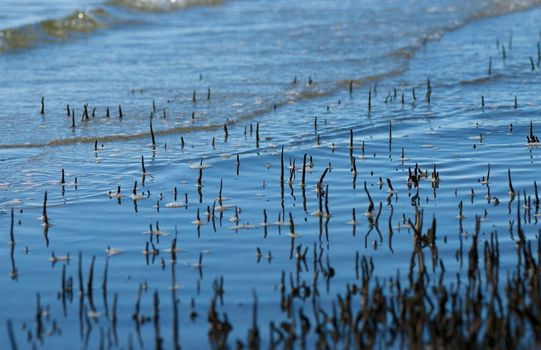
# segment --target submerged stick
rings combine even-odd
[[[394,193],[394,188],[393,188],[391,180],[388,178],[386,180],[388,185],[389,191],[389,193],[392,193],[390,194]]]
[[[427,90],[425,97],[425,99],[429,104],[431,101],[431,94],[432,92],[430,78],[427,78],[427,84],[426,82]]]
[[[141,159],[142,173],[145,174],[146,174],[146,170],[144,161],[144,157],[142,154]]]
[[[539,67],[541,64],[541,44],[539,41],[537,44],[537,66]]]
[[[150,119],[150,130],[152,142],[152,146],[154,147],[156,146],[155,137],[153,129],[152,116]]]
[[[374,207],[374,203],[367,188],[367,183],[368,182],[364,181],[364,188],[365,192],[367,195],[369,201],[369,205],[368,212],[371,213]]]
[[[538,208],[540,204],[539,201],[538,190],[536,181],[534,181],[535,200],[536,208]]]
[[[159,333],[160,326],[159,325],[159,299],[158,292],[157,289],[154,293],[153,298],[153,306],[154,312],[153,321],[154,325],[155,341],[154,349],[159,350],[163,349],[162,348],[163,339],[161,337]]]
[[[325,193],[325,206],[326,216],[329,217],[330,217],[330,213],[328,203],[329,205],[329,195],[328,184],[326,184]]]
[[[257,122],[256,125],[256,147],[259,147],[259,139],[260,141],[259,132],[259,122]]]
[[[302,174],[301,181],[301,186],[304,187],[305,185],[306,166],[306,161],[307,155],[308,154],[304,153],[303,160]]]
[[[509,193],[512,197],[513,196],[515,195],[515,191],[513,187],[511,177],[511,172],[509,168],[508,170],[508,177],[509,189]]]
[[[391,149],[392,141],[392,122],[390,119],[389,124],[389,150]]]
[[[79,290],[79,294],[81,298],[84,294],[83,274],[82,271],[82,253],[83,252],[79,251],[78,258],[78,272]]]
[[[531,120],[530,122],[529,131],[529,135],[527,138],[528,143],[539,143],[539,139],[538,137],[534,135],[533,130],[533,124]]]
[[[103,275],[102,284],[102,290],[104,298],[104,302],[105,301],[107,300],[106,295],[107,297],[107,285],[108,279],[109,259],[109,255],[106,259],[105,264]],[[106,315],[108,316],[109,312],[107,307],[107,303],[105,302]]]
[[[202,187],[202,181],[203,171],[202,171],[203,169],[201,165],[199,168],[199,174],[197,182],[197,187]],[[202,159],[201,162],[202,164]]]
[[[89,272],[87,282],[87,293],[91,299],[93,289],[93,285],[94,267],[96,257],[94,256],[93,255],[89,268]]]
[[[137,180],[135,180],[133,190],[132,192],[134,197],[135,198],[137,194]]]
[[[7,322],[8,335],[11,347],[12,350],[16,350],[18,349],[17,345],[16,340],[13,329],[12,321],[10,318]]]
[[[88,110],[88,104],[84,104],[83,109],[83,113],[82,120],[87,120],[89,119]]]
[[[45,191],[44,196],[43,209],[42,216],[43,224],[46,226],[50,225],[48,220],[46,207],[47,205],[47,191]]]
[[[323,181],[329,169],[329,167],[326,167],[319,180],[317,184],[318,192],[321,193],[322,189],[322,187]]]
[[[284,148],[282,144],[281,149],[281,166],[280,181],[282,185],[284,182]]]
[[[14,232],[14,210],[15,209],[11,208],[11,214],[10,231],[10,243],[11,245],[15,245]]]

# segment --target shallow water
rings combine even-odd
[[[135,2],[56,2],[51,8],[30,2],[7,1],[0,4],[0,67],[2,74],[0,88],[0,199],[2,311],[1,340],[8,344],[8,320],[12,321],[14,337],[20,348],[87,347],[154,348],[153,292],[159,293],[159,333],[165,349],[174,347],[176,328],[183,348],[210,347],[208,315],[215,281],[224,276],[223,306],[218,300],[219,315],[226,313],[233,328],[227,343],[245,342],[252,323],[253,292],[257,294],[261,346],[270,347],[269,321],[278,325],[290,317],[280,309],[281,273],[285,273],[287,284],[313,283],[315,270],[319,272],[319,306],[331,310],[337,294],[360,280],[355,268],[356,254],[372,258],[377,278],[383,282],[398,274],[406,282],[414,234],[406,222],[423,210],[425,231],[435,216],[438,225],[437,244],[447,286],[468,277],[467,254],[472,242],[477,215],[481,215],[480,247],[495,233],[499,238],[501,280],[513,273],[517,265],[517,208],[526,239],[537,244],[539,229],[534,189],[540,168],[539,145],[527,143],[530,120],[537,135],[539,131],[538,72],[539,10],[535,2],[447,1],[435,5],[422,2],[332,2],[240,1]],[[324,183],[330,217],[319,216],[318,179],[330,164]],[[417,165],[429,174],[417,190],[408,186],[408,169]],[[142,292],[140,314],[150,317],[143,325],[132,320],[139,288]],[[313,167],[307,168],[305,187],[299,185],[304,153],[313,159]],[[307,265],[300,268],[294,254],[298,245],[308,249]],[[524,196],[509,196],[508,169],[516,192],[530,196],[530,209],[524,208]],[[221,180],[224,211],[215,210],[213,219],[207,219],[207,208],[217,207]],[[62,269],[73,281],[73,294],[62,292]],[[51,227],[41,225],[44,191],[48,191],[47,214]],[[150,197],[135,201],[130,198],[134,182]],[[9,244],[10,208],[15,208],[14,246]],[[352,133],[357,177],[351,175],[350,129]],[[181,250],[173,263],[169,249],[175,236]],[[365,215],[368,205],[365,183],[375,206],[374,217]],[[88,293],[91,258],[95,257],[93,293]],[[156,238],[143,233],[157,226],[168,234]],[[311,300],[294,300],[294,308],[312,309]],[[155,255],[141,254],[150,240],[160,252]],[[441,178],[436,189],[430,179],[434,163]],[[82,256],[83,290],[81,295],[78,277],[79,252]],[[429,103],[425,100],[427,77],[433,90]],[[280,182],[282,145],[285,165],[283,187]],[[121,200],[106,195],[121,185]],[[36,317],[36,296],[39,292],[42,321]],[[534,341],[531,329],[522,345],[530,348]],[[489,187],[480,181],[491,164]],[[108,265],[106,292],[101,288],[106,261]],[[294,240],[290,235],[289,213],[296,226]],[[288,163],[295,161],[295,171],[290,184]],[[395,193],[390,197],[385,179],[391,179]],[[107,258],[107,247],[119,249],[120,253]],[[156,146],[151,145],[150,121],[155,132]],[[463,202],[463,219],[457,218],[459,201]],[[439,268],[436,260],[430,279],[435,280]],[[194,225],[198,209],[204,225]],[[307,339],[310,348],[317,342],[315,334]],[[142,177],[141,156],[145,158],[146,175]],[[71,258],[50,262],[51,255]],[[357,225],[349,224],[355,207]],[[175,303],[178,307],[178,325],[174,325]],[[44,115],[40,114],[40,98],[44,97]],[[197,186],[202,160],[202,187]],[[323,277],[331,265],[335,275]],[[312,254],[321,254],[321,267]],[[61,169],[65,170],[65,184],[61,183]],[[266,210],[268,226],[261,225]],[[380,202],[382,212],[374,222]],[[231,220],[238,209],[238,223]],[[114,295],[119,298],[114,312]]]

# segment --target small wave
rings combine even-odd
[[[350,80],[342,80],[337,82],[320,82],[318,87],[308,87],[304,88],[294,87],[284,91],[285,97],[273,103],[254,109],[236,117],[235,119],[230,118],[225,123],[230,126],[236,125],[241,123],[269,113],[277,108],[291,104],[309,100],[317,99],[331,95],[346,88],[349,84]],[[96,140],[99,142],[119,142],[152,137],[150,131],[128,134],[124,133],[104,135],[97,135],[81,137],[72,137],[47,141],[38,143],[34,142],[9,144],[0,144],[0,149],[19,149],[32,148],[55,147],[79,144],[93,144]],[[170,128],[154,130],[154,134],[158,136],[163,135],[185,134],[194,132],[205,131],[215,131],[223,128],[224,122],[202,125],[179,126]],[[366,85],[389,77],[398,76],[403,73],[407,66],[403,64],[390,70],[373,75],[357,79],[350,81],[357,87]]]
[[[58,40],[66,38],[75,33],[91,33],[108,25],[110,17],[106,11],[102,9],[95,9],[88,11],[76,11],[68,16],[62,18],[45,20],[37,23],[23,26],[18,28],[0,30],[0,53],[12,50],[26,48],[41,42]]]
[[[496,79],[500,76],[499,75],[496,75],[492,76],[488,76],[475,78],[466,80],[462,80],[457,83],[460,85],[466,85],[464,86],[471,85],[481,85]]]
[[[62,139],[58,139],[47,142],[39,143],[0,144],[0,149],[10,149],[33,148],[51,147],[62,146],[86,143],[90,144],[95,142],[96,140],[100,142],[109,142],[126,141],[135,139],[139,139],[152,136],[150,132],[139,132],[141,133],[127,134],[100,135],[85,137],[75,137]],[[154,131],[154,135],[182,134],[197,131],[208,131],[217,130],[223,127],[223,124],[217,125],[212,124],[210,125],[191,127],[178,127],[162,130]]]
[[[485,6],[480,10],[475,13],[470,19],[473,20],[504,15],[510,13],[522,11],[527,10],[535,6],[541,5],[541,0],[489,0],[486,6]]]
[[[502,16],[517,12],[526,11],[534,7],[541,5],[541,0],[484,0],[478,10],[474,11],[462,21],[460,21],[444,29],[442,34],[440,37],[445,33],[460,29],[465,26],[482,19]]]
[[[0,31],[0,52],[8,51],[10,49],[18,49],[26,47],[31,45],[35,41],[36,37],[32,32],[24,29],[7,29]]]
[[[71,32],[90,33],[104,26],[104,24],[98,20],[108,14],[102,9],[97,9],[90,12],[77,11],[69,16],[64,18],[44,21],[41,24],[41,28],[48,34],[55,37],[67,37]]]
[[[110,5],[128,8],[144,12],[167,12],[174,11],[190,7],[201,6],[212,6],[221,4],[222,0],[109,0]]]
[[[447,25],[440,27],[432,28],[428,31],[419,37],[409,46],[392,51],[388,56],[409,60],[415,55],[416,51],[424,46],[429,42],[438,41],[446,34],[460,29],[465,26],[482,19],[501,16],[516,12],[525,11],[537,6],[541,5],[541,0],[487,0],[480,8],[462,20],[458,20]]]
[[[525,11],[537,6],[541,5],[541,0],[487,0],[481,8],[465,18],[451,23],[441,27],[432,28],[415,39],[410,45],[388,52],[385,56],[402,60],[406,66],[419,50],[424,47],[427,43],[441,40],[446,34],[460,29],[472,23],[482,19],[507,15],[516,12]],[[500,75],[494,75],[491,77],[484,77],[471,79],[458,82],[459,85],[472,85],[483,84],[501,77]],[[407,70],[407,67],[396,72],[390,75],[398,75]],[[446,82],[440,82],[440,85],[446,86]]]
[[[125,23],[133,23],[130,21],[124,21],[114,16],[105,9],[101,8],[95,8],[86,11],[78,10],[65,17],[54,19],[49,19],[15,28],[11,28],[0,30],[0,53],[31,47],[40,43],[55,42],[68,38],[74,34],[78,34],[82,33],[89,34],[101,29],[109,27],[114,24]],[[144,12],[168,12],[196,6],[212,6],[221,4],[222,0],[110,0],[107,4],[111,6],[136,10]]]

